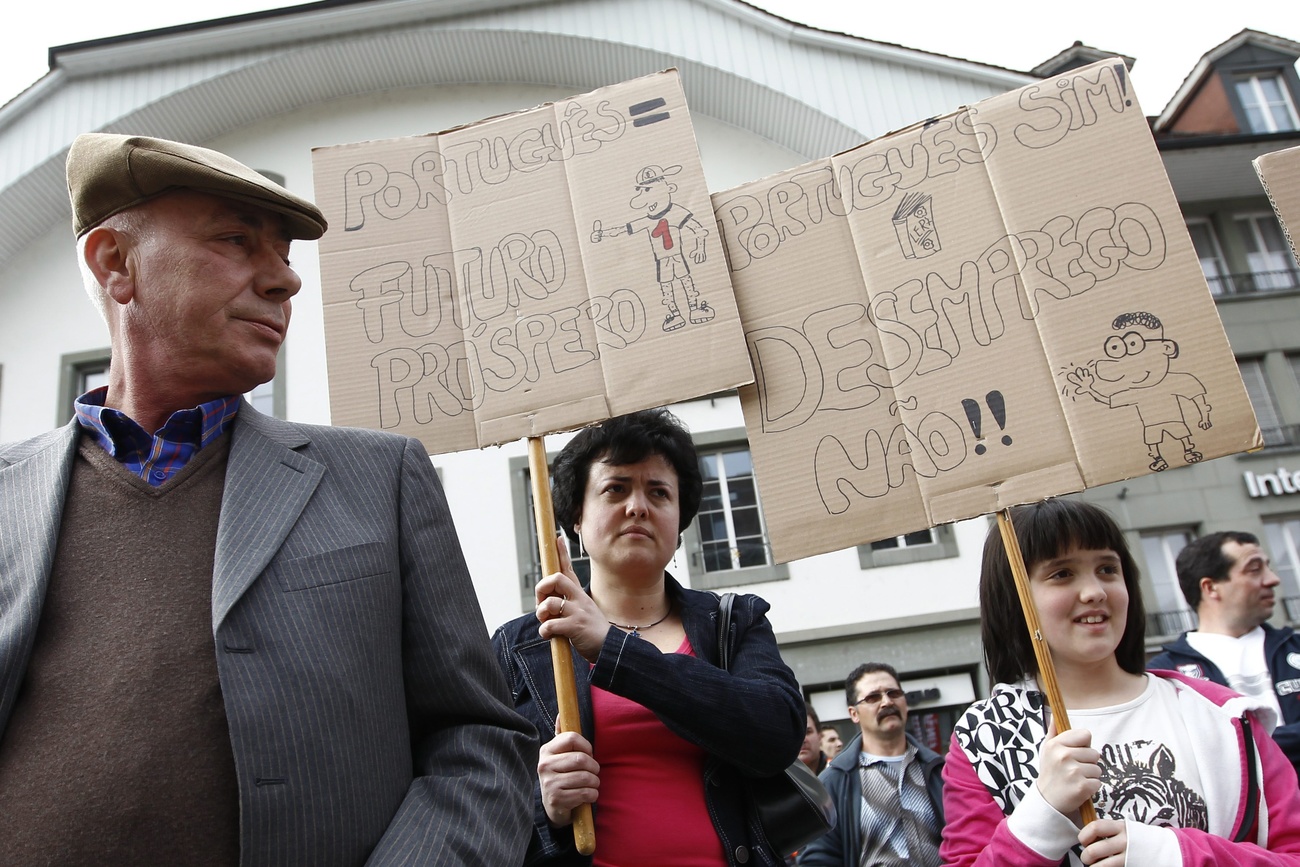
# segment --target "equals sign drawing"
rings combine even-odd
[[[634,118],[633,127],[642,127],[668,119],[671,115],[666,111],[655,111],[664,107],[666,103],[663,98],[657,98],[631,105],[628,113]]]

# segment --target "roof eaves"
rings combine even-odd
[[[1263,142],[1278,142],[1280,147],[1286,147],[1289,141],[1300,140],[1300,132],[1292,130],[1267,133],[1222,133],[1200,134],[1167,134],[1156,136],[1155,141],[1159,151],[1222,147],[1229,145]]]
[[[51,69],[50,71],[9,100],[0,106],[0,130],[4,129],[46,98],[50,92],[58,88],[66,76],[65,71],[58,69]]]
[[[742,0],[699,0],[717,7],[728,8],[771,30],[784,32],[791,41],[817,47],[830,48],[887,60],[904,61],[951,74],[969,75],[976,70],[992,72],[995,80],[1016,88],[1035,78],[1028,72],[871,39],[837,31],[831,31],[793,21]]]
[[[1080,41],[1076,40],[1071,46],[1033,67],[1029,72],[1037,78],[1045,78],[1049,77],[1064,64],[1070,61],[1079,60],[1086,64],[1114,57],[1119,57],[1131,72],[1136,61],[1134,57],[1085,45]]]
[[[191,50],[200,34],[205,55],[279,45],[292,40],[439,19],[505,8],[543,4],[549,0],[342,0],[320,0],[310,3],[58,46],[49,49],[51,69],[64,68],[82,75],[121,67],[124,51],[129,45],[131,65],[166,62],[175,57],[178,44]],[[943,74],[983,78],[1011,89],[1034,80],[1032,73],[821,29],[794,22],[741,0],[695,0],[737,16],[795,43],[927,68]]]
[[[423,21],[432,21],[500,9],[541,4],[549,0],[318,0],[306,3],[56,46],[49,49],[50,68],[62,67],[81,71],[100,71],[106,64],[118,70],[127,45],[133,66],[173,59],[176,44],[192,47],[200,34],[205,55],[280,45],[298,39],[336,35]]]

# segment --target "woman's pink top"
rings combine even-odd
[[[726,867],[727,860],[706,806],[703,777],[706,751],[671,732],[653,712],[630,700],[593,686],[592,695],[595,731],[594,750],[600,769],[599,798],[594,812],[596,843],[593,867]],[[688,639],[675,652],[694,655]]]

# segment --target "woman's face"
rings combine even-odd
[[[591,464],[583,499],[582,511],[576,528],[595,568],[607,574],[629,577],[639,572],[657,578],[672,558],[678,544],[679,526],[679,495],[677,473],[664,457],[656,454],[630,465],[612,465],[598,459]]]
[[[1089,665],[1113,657],[1126,629],[1129,598],[1119,556],[1113,550],[1089,550],[1074,548],[1055,558],[1036,562],[1029,571],[1031,593],[1038,610],[1041,627],[1054,661],[1058,665]]]

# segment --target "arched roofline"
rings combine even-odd
[[[872,122],[900,126],[918,119],[893,91],[916,75],[997,92],[1028,80],[1023,74],[795,25],[736,0],[682,0],[686,11],[699,13],[736,43],[735,51],[696,41],[679,52],[662,50],[661,44],[676,44],[686,33],[658,34],[651,45],[629,44],[627,33],[615,33],[621,3],[588,6],[611,16],[602,21],[564,19],[577,4],[533,3],[484,14],[479,3],[471,15],[463,3],[423,4],[424,16],[405,28],[383,17],[378,28],[356,29],[361,3],[312,4],[306,13],[277,18],[278,33],[264,33],[240,51],[212,54],[258,22],[237,19],[64,47],[56,70],[0,111],[0,146],[9,165],[0,172],[0,265],[52,227],[70,219],[63,172],[67,149],[76,134],[89,131],[131,132],[200,143],[289,112],[338,99],[401,88],[455,84],[550,86],[576,93],[677,66],[693,112],[755,133],[810,159],[838,152],[893,127],[862,130],[866,123],[841,119],[814,102],[826,98],[808,81],[787,81],[783,73],[828,57],[858,77],[839,94],[839,105],[852,104],[854,93],[888,102]],[[411,0],[365,4],[366,10],[412,15],[422,5]]]

